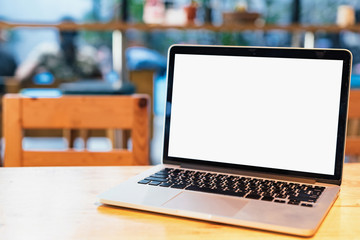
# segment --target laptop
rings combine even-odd
[[[343,168],[349,89],[352,55],[348,50],[217,46],[173,45],[168,51],[167,94],[163,141],[162,164],[155,166],[99,195],[100,203],[215,222],[309,237],[314,234],[339,195]]]

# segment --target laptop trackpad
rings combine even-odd
[[[162,206],[173,209],[195,212],[206,213],[204,214],[223,216],[232,217],[242,208],[247,204],[248,200],[242,199],[233,198],[219,195],[210,195],[200,193],[192,192],[182,192],[174,198],[166,202]]]

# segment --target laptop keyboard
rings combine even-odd
[[[279,181],[262,179],[232,175],[211,173],[199,171],[187,170],[170,168],[166,168],[138,182],[140,184],[181,189],[204,192],[218,194],[234,196],[265,201],[309,207],[313,207],[325,188],[325,187]]]

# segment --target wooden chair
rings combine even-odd
[[[134,71],[129,71],[129,73],[130,81],[135,85],[137,94],[138,93],[145,94],[149,95],[152,102],[150,109],[151,114],[150,121],[150,138],[154,137],[153,136],[153,132],[154,106],[154,74],[155,74],[154,70],[132,70]]]
[[[346,139],[346,143],[345,154],[349,156],[360,156],[360,138],[359,131],[360,109],[360,90],[351,90],[350,92],[349,107],[348,115],[349,123],[348,134]]]
[[[23,97],[18,94],[6,94],[3,99],[3,112],[4,116],[3,129],[5,142],[4,163],[4,167],[31,166],[94,166],[117,165],[144,165],[149,164],[149,99],[147,95],[113,96],[64,96],[57,98],[31,98]],[[125,129],[131,131],[132,146],[132,150],[124,149],[116,149],[106,152],[78,151],[71,149],[63,151],[32,151],[24,150],[22,146],[23,132],[24,129],[61,129]]]

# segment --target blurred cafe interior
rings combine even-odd
[[[251,46],[322,48],[348,48],[353,54],[353,66],[351,88],[355,89],[360,87],[360,18],[360,1],[331,0],[327,1],[295,0],[224,0],[89,0],[73,1],[69,0],[57,1],[35,0],[31,1],[11,0],[3,0],[0,4],[0,94],[17,93],[30,97],[53,97],[78,94],[91,95],[127,95],[135,93],[149,94],[151,103],[150,132],[150,164],[156,164],[161,162],[162,132],[165,100],[167,51],[170,45],[179,43],[192,44]],[[126,145],[126,132],[99,129],[93,130],[25,129],[22,144],[23,149],[66,149],[70,146],[76,149],[85,149],[107,151],[118,145]],[[348,134],[355,136],[359,134],[360,129],[359,122],[355,119],[349,123]],[[358,161],[357,156],[347,156],[346,161]]]

